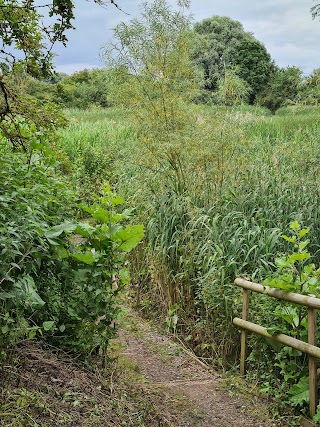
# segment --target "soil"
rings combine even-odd
[[[270,402],[265,402],[251,393],[239,394],[239,382],[227,380],[216,372],[212,371],[192,354],[172,340],[169,336],[164,336],[142,319],[129,313],[117,340],[110,342],[110,360],[107,367],[103,367],[103,358],[99,356],[86,365],[53,348],[43,348],[40,342],[34,341],[21,342],[10,363],[0,365],[0,426],[9,427],[56,427],[60,426],[73,427],[147,427],[257,427],[294,426],[294,422],[275,421],[269,413]]]
[[[133,330],[125,329],[120,332],[120,341],[123,347],[121,354],[135,364],[137,371],[141,374],[142,380],[148,384],[150,388],[156,389],[160,387],[163,393],[169,393],[173,399],[178,396],[184,400],[184,405],[186,409],[175,418],[174,426],[179,427],[191,426],[198,427],[212,427],[216,426],[223,427],[268,427],[277,425],[267,414],[266,404],[252,397],[236,396],[231,396],[229,392],[225,390],[225,380],[217,373],[213,372],[183,348],[169,338],[160,334],[140,319],[135,317]],[[166,412],[170,412],[170,408],[166,407]]]

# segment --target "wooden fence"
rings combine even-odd
[[[310,414],[311,418],[315,415],[318,403],[317,394],[317,359],[320,358],[320,348],[316,346],[316,310],[320,310],[320,299],[313,296],[308,296],[284,291],[248,281],[243,279],[237,278],[235,284],[243,288],[243,304],[242,319],[238,318],[233,318],[233,323],[242,329],[241,336],[241,349],[240,372],[243,377],[246,371],[247,345],[247,331],[251,331],[271,340],[275,341],[305,353],[309,355],[309,372]],[[281,333],[272,335],[267,332],[267,328],[255,324],[248,321],[249,313],[249,299],[250,291],[262,293],[279,300],[283,300],[309,308],[308,309],[308,343],[299,340]]]

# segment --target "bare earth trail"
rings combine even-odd
[[[160,405],[159,411],[170,415],[166,425],[177,427],[268,427],[277,425],[268,418],[266,409],[261,402],[238,396],[232,396],[223,386],[224,380],[217,374],[211,372],[200,364],[189,354],[169,338],[161,335],[154,330],[145,322],[134,316],[134,327],[121,330],[119,339],[122,345],[121,357],[131,363],[140,376],[140,381],[144,383],[146,388],[152,390],[158,390]]]

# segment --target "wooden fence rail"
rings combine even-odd
[[[316,310],[320,309],[320,299],[313,296],[308,296],[280,290],[239,278],[236,278],[235,284],[243,288],[243,302],[242,319],[238,318],[233,318],[233,323],[242,329],[241,338],[240,374],[244,376],[246,372],[247,344],[247,335],[248,331],[256,333],[264,337],[301,351],[309,355],[309,381],[310,403],[309,410],[311,418],[315,415],[317,407],[317,359],[320,358],[320,348],[316,346]],[[268,333],[266,328],[248,321],[249,313],[249,301],[250,291],[262,293],[274,298],[287,301],[296,304],[308,307],[308,343],[302,341],[281,333],[272,335]]]

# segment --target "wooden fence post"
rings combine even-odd
[[[247,337],[248,333],[246,329],[242,329],[241,334],[241,346],[240,367],[240,374],[241,376],[245,376],[246,372],[246,368],[247,348]],[[250,291],[246,289],[243,289],[243,302],[242,319],[246,321],[248,320],[249,308],[249,299]]]
[[[309,355],[309,381],[310,403],[310,415],[311,419],[316,413],[317,405],[317,359],[314,357]],[[317,329],[316,320],[316,309],[308,307],[308,343],[312,345],[316,346],[316,327]]]

